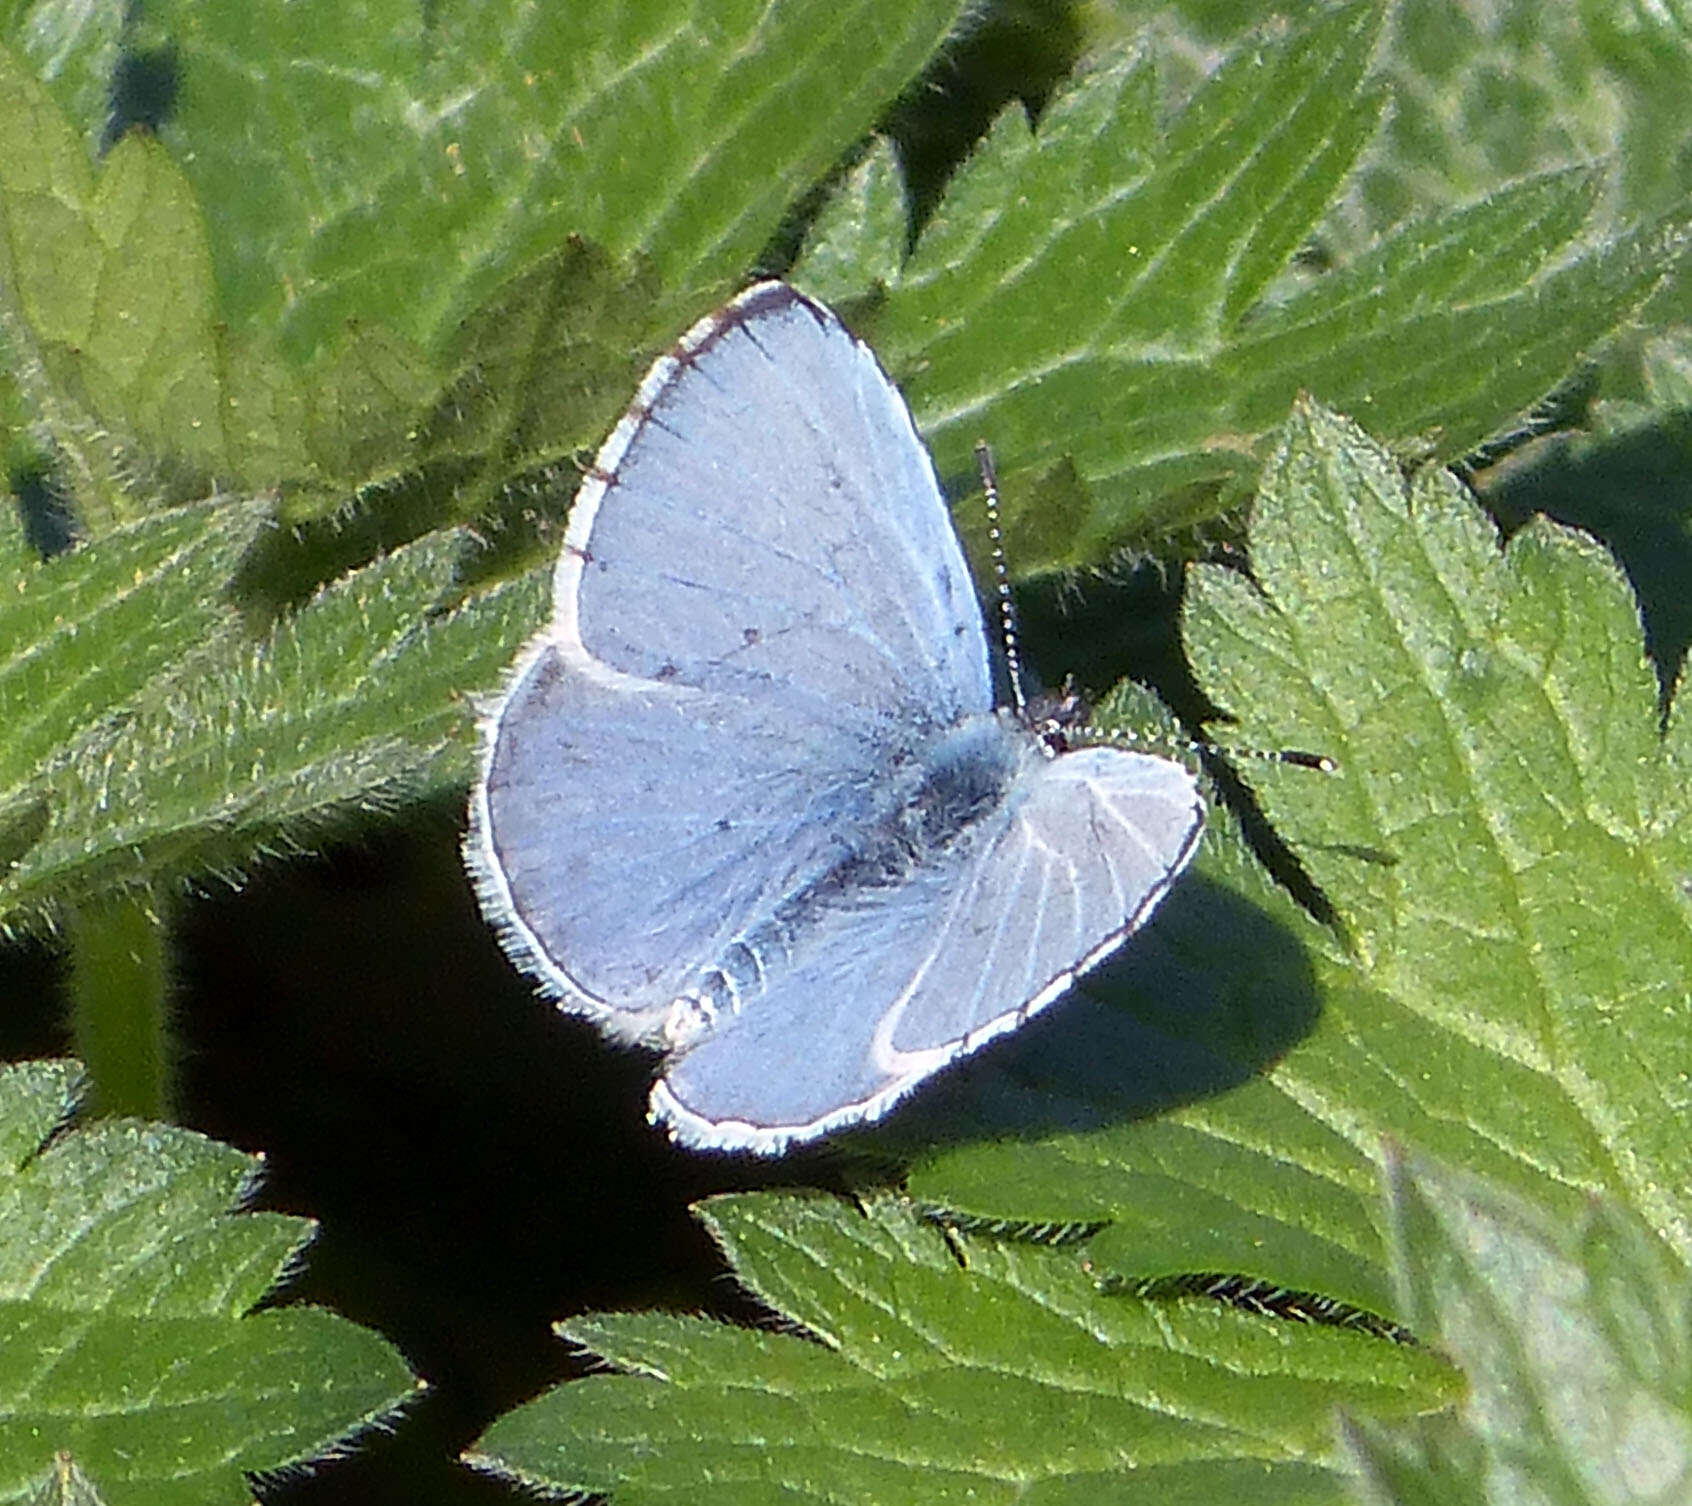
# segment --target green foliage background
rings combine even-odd
[[[1679,4],[1427,1],[1277,7],[634,0],[598,7],[482,3],[18,4],[0,12],[0,306],[10,506],[0,511],[0,1048],[19,1065],[0,1076],[0,1499],[147,1501],[516,1500],[520,1484],[641,1501],[1669,1500],[1692,1485],[1692,1047],[1688,737],[1676,690],[1691,629],[1686,242],[1692,215],[1692,12]],[[881,1130],[770,1166],[680,1155],[639,1122],[648,1062],[613,1052],[527,995],[474,915],[453,845],[474,758],[476,705],[547,611],[547,570],[579,471],[656,353],[753,275],[779,273],[840,307],[903,387],[973,540],[973,441],[993,441],[1030,645],[1049,679],[1076,672],[1109,726],[1170,731],[1168,707],[1233,745],[1320,750],[1338,772],[1212,759],[1214,814],[1199,861],[1146,933],[1054,1016],[949,1078]]]

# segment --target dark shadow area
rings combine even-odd
[[[1193,681],[1180,645],[1179,628],[1182,572],[1149,560],[1138,567],[1122,569],[1110,578],[1092,577],[1076,580],[1045,577],[1018,586],[1015,595],[1019,628],[1026,656],[1047,688],[1059,688],[1070,675],[1086,698],[1095,702],[1125,677],[1153,688],[1184,725],[1196,725],[1215,712]]]
[[[64,1008],[62,955],[48,936],[8,940],[0,950],[0,1062],[13,1062],[63,1056],[69,1051],[69,1037]]]
[[[102,154],[110,150],[128,131],[137,128],[155,134],[173,115],[181,86],[180,58],[174,46],[121,51],[113,70],[109,91],[109,111],[100,145]]]
[[[42,560],[48,560],[71,549],[77,541],[77,522],[67,497],[58,485],[45,456],[36,456],[13,469],[7,481],[15,499],[26,541]]]

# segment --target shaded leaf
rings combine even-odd
[[[669,339],[688,314],[651,279],[575,239],[514,274],[453,331],[436,358],[380,328],[359,326],[314,365],[310,438],[319,473],[286,491],[284,516],[298,527],[273,535],[251,560],[243,581],[247,596],[278,610],[298,605],[322,584],[437,528],[471,522],[484,545],[471,566],[479,580],[514,575],[556,556],[571,493],[612,412],[626,403],[652,353],[631,331],[657,325]]]
[[[96,534],[173,500],[205,495],[213,478],[263,482],[305,467],[294,400],[277,405],[249,400],[261,388],[288,384],[256,348],[233,348],[219,320],[210,252],[198,203],[176,164],[157,142],[139,135],[123,139],[96,173],[80,140],[42,85],[0,50],[0,282],[10,316],[11,365],[32,411],[54,440],[74,512]]]
[[[1519,0],[1484,8],[1457,0],[1410,0],[1395,9],[1385,68],[1392,81],[1395,104],[1379,149],[1360,178],[1355,194],[1365,235],[1436,208],[1448,208],[1493,191],[1505,181],[1606,158],[1620,147],[1626,107],[1615,77],[1603,66],[1583,6],[1551,6]],[[1635,204],[1634,208],[1661,210],[1671,201]]]
[[[1357,1422],[1350,1445],[1366,1476],[1365,1500],[1383,1503],[1537,1500],[1575,1505],[1682,1500],[1692,1486],[1692,1285],[1686,1266],[1643,1224],[1609,1199],[1597,1199],[1574,1221],[1428,1162],[1395,1163],[1392,1188],[1395,1262],[1417,1325],[1463,1365],[1471,1390],[1458,1415],[1401,1427]]]

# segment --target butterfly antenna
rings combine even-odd
[[[1003,544],[998,482],[991,449],[985,440],[978,440],[975,449],[985,500],[985,508],[996,586],[1002,643],[1013,706],[1019,719],[1027,720],[1028,699],[1023,679],[1016,614],[1009,577],[1008,564]]]
[[[1325,773],[1337,773],[1339,764],[1329,756],[1296,749],[1267,749],[1221,744],[1208,741],[1158,735],[1147,736],[1128,730],[1091,728],[1090,735],[1113,745],[1141,747],[1157,747],[1201,757],[1206,756],[1251,760],[1309,769]]]
[[[1013,707],[1020,720],[1028,720],[1029,702],[1023,676],[1016,614],[1003,538],[997,474],[991,450],[986,440],[978,440],[974,448],[983,489],[996,588],[1002,642]],[[1272,750],[1231,746],[1196,740],[1141,737],[1127,731],[1106,732],[1097,728],[1089,729],[1092,736],[1114,744],[1145,746],[1152,743],[1196,756],[1208,755],[1246,759],[1311,769],[1327,773],[1337,772],[1338,764],[1328,756],[1294,749]],[[1067,697],[1082,705],[1078,696]]]

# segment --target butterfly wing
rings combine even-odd
[[[487,720],[467,853],[483,904],[515,957],[567,1006],[592,1014],[623,1039],[651,1036],[679,991],[757,917],[837,863],[841,826],[869,818],[882,770],[930,729],[991,706],[989,651],[970,577],[930,464],[899,394],[870,353],[829,312],[781,284],[761,284],[700,324],[654,368],[601,452],[573,507],[554,584],[554,619],[520,659],[506,692]]]
[[[694,1047],[669,1061],[653,1093],[653,1112],[678,1139],[697,1146],[775,1151],[847,1124],[877,1118],[927,1076],[1022,1022],[1065,992],[1079,975],[1120,946],[1147,918],[1194,852],[1203,824],[1203,807],[1191,774],[1170,761],[1107,747],[1030,761],[996,815],[983,822],[978,839],[925,864],[896,886],[871,890],[826,915],[795,950],[791,967],[742,1012]]]

